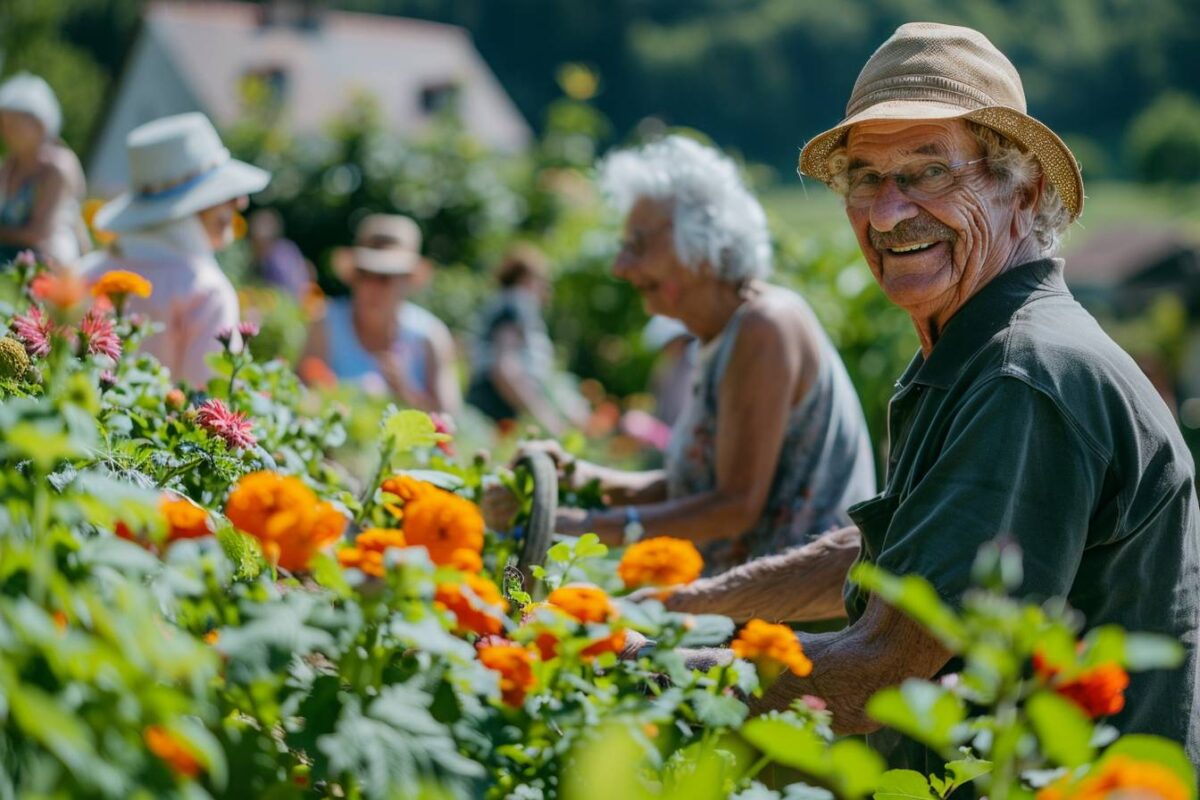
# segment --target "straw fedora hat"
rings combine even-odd
[[[1047,179],[1058,191],[1072,219],[1079,217],[1084,205],[1084,187],[1079,165],[1068,147],[1050,128],[1027,114],[1022,81],[1010,61],[981,33],[970,28],[920,22],[904,24],[869,58],[854,85],[844,118],[837,126],[816,136],[803,147],[799,164],[799,172],[827,183],[832,179],[828,167],[829,154],[843,143],[851,126],[867,121],[892,120],[967,119],[991,128],[1036,156]]]
[[[352,281],[355,271],[359,270],[386,275],[412,274],[423,260],[421,253],[422,237],[420,229],[416,222],[407,216],[384,214],[371,214],[362,219],[355,230],[355,245],[349,248],[339,248],[333,253],[332,266],[338,278],[348,284]]]
[[[135,128],[126,139],[132,190],[104,205],[95,215],[96,228],[119,233],[138,230],[186,217],[229,200],[261,191],[270,182],[270,172],[231,158],[208,118],[198,111],[158,119]]]

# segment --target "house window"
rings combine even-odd
[[[428,115],[433,115],[446,110],[453,110],[457,105],[461,86],[457,82],[447,81],[424,85],[420,93],[420,105],[422,112]]]

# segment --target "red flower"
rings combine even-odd
[[[11,320],[11,327],[16,336],[24,345],[29,357],[44,357],[50,353],[50,340],[55,328],[39,306],[31,306],[25,315],[14,315]]]
[[[1125,703],[1124,692],[1129,682],[1128,673],[1116,663],[1104,663],[1065,676],[1059,667],[1053,664],[1039,651],[1035,651],[1032,660],[1035,672],[1042,681],[1060,695],[1072,701],[1093,719],[1112,715],[1122,710]]]
[[[80,324],[79,329],[83,339],[82,347],[91,355],[103,355],[115,361],[119,360],[121,355],[121,342],[114,330],[111,320],[103,314],[93,309],[83,319]]]
[[[220,399],[210,399],[199,406],[196,413],[196,422],[211,433],[223,439],[231,449],[241,449],[254,446],[258,441],[253,434],[251,424],[244,413],[232,411]]]

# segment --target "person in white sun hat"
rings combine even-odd
[[[59,263],[69,263],[77,259],[88,242],[79,212],[85,186],[83,171],[76,156],[59,138],[62,119],[61,109],[53,91],[43,79],[28,73],[19,73],[0,85],[0,136],[8,155],[0,167],[0,266],[24,249],[32,249],[42,258]]]
[[[163,325],[163,330],[147,339],[142,347],[169,368],[176,379],[202,386],[211,375],[204,356],[221,347],[216,335],[224,330],[235,330],[239,320],[238,298],[233,286],[215,261],[214,253],[234,241],[233,223],[238,210],[246,208],[247,196],[267,187],[270,173],[232,158],[205,114],[194,112],[154,120],[131,131],[127,138],[131,190],[103,206],[94,218],[96,228],[118,234],[118,239],[108,250],[89,255],[81,265],[85,277],[94,280],[110,270],[124,269],[142,275],[154,285],[150,298],[131,298],[129,309]]]
[[[357,381],[370,391],[390,392],[406,405],[429,412],[454,416],[461,410],[461,392],[455,368],[456,350],[452,335],[446,325],[432,313],[408,300],[432,278],[432,264],[421,255],[422,235],[416,222],[403,215],[369,214],[356,226],[354,247],[339,248],[332,257],[336,276],[351,289],[350,297],[328,302],[325,317],[312,325],[305,355],[325,361],[339,379]]]

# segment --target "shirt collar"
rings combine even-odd
[[[952,317],[927,358],[919,352],[901,379],[901,386],[910,381],[945,390],[952,384],[964,365],[997,333],[1007,327],[1015,313],[1032,301],[1048,294],[1069,294],[1063,274],[1064,261],[1057,258],[1046,258],[1013,267],[996,277],[981,289]]]

